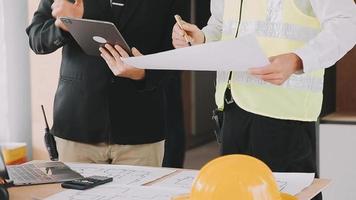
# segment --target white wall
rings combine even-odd
[[[5,26],[4,9],[5,11],[4,2],[0,0],[0,142],[7,141],[9,138],[8,114],[8,106],[7,89],[8,91],[7,84],[7,74],[6,76],[7,71],[6,62],[7,64],[6,57],[5,35]]]
[[[331,179],[332,183],[323,193],[323,200],[356,200],[356,155],[355,157],[356,149],[356,125],[347,125],[325,124],[320,124],[320,131],[320,177]]]
[[[40,105],[43,104],[46,109],[48,120],[50,126],[52,125],[53,107],[54,96],[57,86],[59,74],[59,70],[61,58],[61,48],[54,53],[47,55],[35,55],[30,49],[30,68],[31,80],[32,124],[32,141],[33,159],[48,159],[48,154],[45,148],[43,139],[44,133],[44,120],[41,112]],[[33,17],[34,12],[36,11],[40,0],[28,0],[28,19],[27,24],[29,24]],[[29,49],[28,43],[26,40],[26,49]],[[11,0],[14,1],[24,1],[22,0]],[[26,39],[28,38],[26,35]]]
[[[0,96],[0,124],[1,128],[0,139],[3,142],[26,142],[30,148],[32,143],[31,136],[31,115],[30,80],[30,71],[27,38],[25,33],[25,29],[27,25],[28,15],[28,6],[26,1],[10,0],[1,0],[0,5],[0,40],[2,40],[0,50],[0,71],[1,75]]]

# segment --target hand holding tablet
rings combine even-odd
[[[60,17],[61,21],[67,26],[69,31],[85,53],[89,55],[97,56],[101,56],[106,62],[112,72],[116,76],[122,77],[129,78],[133,80],[142,80],[145,76],[145,70],[136,68],[130,65],[123,63],[121,59],[122,57],[126,58],[132,56],[138,56],[142,55],[137,49],[133,48],[132,52],[131,49],[113,23],[109,22],[95,20],[81,19],[77,19],[65,17]]]
[[[106,44],[104,47],[100,47],[101,56],[106,62],[109,67],[116,77],[117,76],[122,77],[129,78],[133,80],[140,80],[144,79],[145,75],[145,71],[144,69],[140,69],[125,63],[122,60],[122,58],[128,58],[129,56],[127,52],[122,48],[118,45],[112,46],[110,44]],[[132,52],[135,57],[137,56],[141,56],[142,55],[136,48],[132,48]]]

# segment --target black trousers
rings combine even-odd
[[[185,134],[183,116],[183,107],[181,89],[181,79],[180,74],[176,76],[176,78],[167,84],[165,90],[165,126],[166,137],[165,142],[165,149],[163,161],[162,167],[166,167],[179,168],[183,168],[185,156]]]
[[[266,163],[274,172],[300,172],[317,173],[316,164],[316,150],[315,145],[316,141],[315,134],[315,122],[306,122],[287,120],[283,120],[266,117],[254,114],[241,109],[236,103],[225,104],[221,134],[222,139],[221,151],[222,155],[235,154],[245,154],[250,155],[259,159]],[[321,194],[312,200],[321,200]]]

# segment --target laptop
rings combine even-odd
[[[18,165],[14,165],[6,166],[4,162],[2,154],[0,152],[0,177],[8,181],[12,185],[16,186],[29,185],[43,184],[50,183],[55,183],[73,180],[83,178],[82,175],[72,170],[66,165],[62,162],[42,161],[31,163],[27,163]]]
[[[99,48],[103,46],[107,43],[113,45],[120,45],[131,57],[132,55],[131,49],[128,45],[119,31],[114,24],[110,22],[104,21],[85,19],[81,19],[66,17],[60,17],[60,19],[68,28],[70,33],[86,54],[96,56],[100,56]]]

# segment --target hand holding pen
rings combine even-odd
[[[175,18],[177,22],[174,26],[173,28],[172,35],[172,42],[174,47],[176,48],[180,48],[189,46],[197,44],[201,44],[204,43],[205,38],[204,34],[196,25],[188,23],[182,20],[180,16],[175,14]]]

